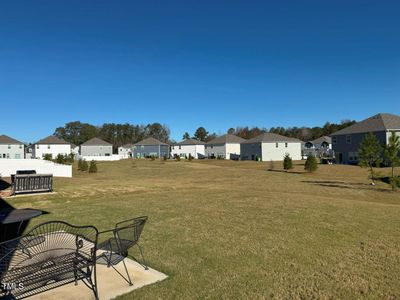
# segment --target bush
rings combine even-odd
[[[164,155],[163,158],[164,161],[168,160],[167,159],[167,155]]]
[[[177,155],[176,158],[177,161],[180,161],[181,159],[179,155]]]
[[[153,161],[155,160],[155,156],[151,155],[153,156],[150,157],[152,162]]]
[[[66,163],[71,164],[75,163],[74,162],[74,155],[75,154],[71,153],[65,158]]]
[[[56,163],[61,164],[65,164],[66,160],[66,156],[62,155],[63,154],[58,154],[55,160]]]
[[[193,156],[190,154],[189,153],[188,161],[192,161],[193,160]]]
[[[86,161],[87,160],[82,160],[81,158],[78,162],[78,170],[83,171],[87,171],[88,169],[88,165]]]
[[[285,171],[286,169],[286,171],[290,169],[293,169],[293,163],[291,158],[289,154],[285,154],[283,162],[283,167]]]
[[[98,171],[96,162],[93,160],[90,162],[89,171],[89,173],[97,173],[97,171]]]
[[[43,159],[48,161],[52,161],[52,155],[47,153],[47,155],[46,153],[43,157]]]
[[[309,155],[306,160],[304,169],[310,173],[316,171],[318,168],[318,164],[316,159],[315,156],[311,155]]]

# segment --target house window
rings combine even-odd
[[[48,145],[47,148],[50,149],[50,145]]]
[[[285,147],[287,148],[288,147],[288,143],[285,143]]]
[[[276,143],[276,148],[278,148],[279,147],[279,143]]]
[[[332,138],[332,143],[335,144],[337,143],[337,138],[338,137],[334,136]]]
[[[22,149],[22,145],[19,145],[19,149]]]
[[[181,146],[179,146],[179,149],[181,149]]]
[[[8,149],[11,149],[11,145],[8,145]]]
[[[351,135],[347,135],[346,138],[346,142],[347,144],[351,144]]]
[[[358,161],[358,153],[356,152],[350,152],[349,151],[348,156],[349,161],[354,162]]]
[[[10,157],[9,153],[7,153],[6,158],[9,159]]]
[[[20,154],[15,154],[15,159],[20,159]]]

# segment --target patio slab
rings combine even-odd
[[[130,292],[141,287],[161,281],[168,277],[162,273],[150,268],[146,270],[133,260],[126,258],[125,262],[132,280],[133,282],[133,286],[131,286],[111,268],[101,264],[97,264],[97,279],[99,298],[101,300],[112,299],[116,297]],[[90,289],[86,287],[84,283],[80,281],[77,286],[73,283],[30,297],[29,299],[36,300],[51,300],[55,299],[72,300],[94,300],[94,294]],[[116,267],[118,271],[125,275],[123,265],[121,262]]]

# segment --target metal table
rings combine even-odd
[[[18,227],[17,234],[19,236],[20,232],[23,222],[29,220],[42,214],[42,211],[33,209],[2,209],[4,210],[0,210],[0,224],[5,225],[7,224],[20,223]]]

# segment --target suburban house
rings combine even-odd
[[[149,137],[133,145],[132,150],[132,157],[136,158],[159,157],[159,158],[164,157],[169,157],[169,145],[158,140],[152,137]]]
[[[182,141],[171,146],[171,156],[178,156],[182,158],[189,158],[189,155],[190,156],[196,159],[201,158],[205,158],[205,143],[201,141],[194,139],[187,139]]]
[[[131,144],[125,144],[127,145],[120,146],[118,149],[118,154],[123,158],[128,158],[132,156],[132,149],[133,145]]]
[[[331,156],[332,154],[332,138],[328,136],[323,136],[321,137],[316,139],[312,141],[309,141],[303,144],[303,148],[302,151],[303,155],[307,156],[310,154],[320,157],[323,156]]]
[[[49,136],[35,143],[32,148],[32,158],[43,159],[46,154],[49,154],[54,160],[59,154],[64,155],[69,155],[71,152],[71,144],[62,139],[55,136]]]
[[[6,135],[0,135],[0,159],[24,159],[24,151],[25,151],[23,143],[10,137]]]
[[[113,150],[113,145],[101,139],[95,137],[91,139],[80,145],[80,147],[79,152],[81,156],[112,156]]]
[[[242,142],[241,147],[241,159],[244,160],[279,161],[283,161],[285,155],[288,153],[293,160],[301,160],[301,149],[302,141],[298,139],[284,136],[278,134],[270,133],[263,133],[249,140]]]
[[[206,143],[205,148],[205,153],[206,157],[211,158],[218,158],[238,160],[240,157],[240,153],[241,149],[240,144],[246,140],[235,135],[227,134],[224,135],[216,138]]]
[[[400,136],[400,116],[387,113],[380,113],[357,123],[331,134],[332,140],[332,146],[335,156],[336,163],[353,164],[358,164],[358,152],[360,144],[367,133],[374,133],[377,138],[382,144],[386,145],[391,134],[393,132]]]

